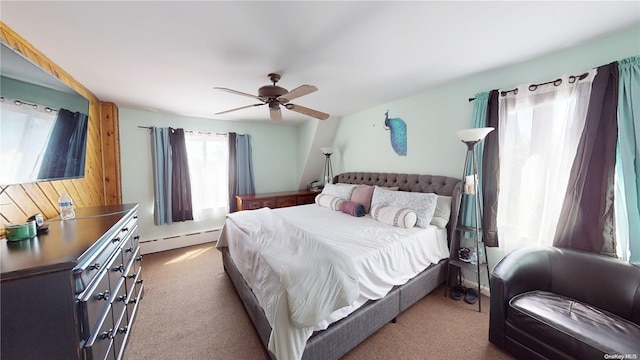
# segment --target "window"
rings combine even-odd
[[[18,182],[28,182],[38,177],[38,172],[41,166],[44,155],[51,131],[56,120],[56,113],[40,110],[41,106],[18,105],[9,99],[4,99],[1,103],[0,140],[2,147],[0,156],[2,167],[0,174],[0,184],[8,184]]]
[[[594,69],[584,80],[571,82],[567,76],[563,77],[561,83],[555,82],[539,85],[531,89],[526,85],[501,97],[499,103],[499,136],[500,176],[497,218],[497,226],[501,245],[506,253],[521,247],[533,245],[552,245],[565,196],[572,166],[584,126],[587,112],[592,82],[596,72]]]
[[[228,139],[226,135],[194,132],[186,132],[185,137],[191,183],[194,221],[223,217],[228,211]]]

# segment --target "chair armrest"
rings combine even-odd
[[[518,249],[508,254],[491,270],[491,297],[489,339],[492,343],[504,348],[504,329],[507,307],[511,298],[521,293],[534,290],[542,290],[549,291],[551,286],[551,264],[547,253],[544,248],[533,247]]]

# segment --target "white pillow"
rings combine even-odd
[[[325,207],[333,210],[340,211],[342,203],[346,200],[341,199],[341,198],[326,194],[320,194],[316,196],[315,201],[319,206]]]
[[[436,226],[441,229],[446,227],[450,219],[451,211],[451,196],[437,195],[437,203],[435,211],[432,219],[430,223]]]
[[[378,206],[406,208],[414,211],[417,216],[417,221],[416,226],[423,228],[428,228],[435,212],[437,201],[437,195],[433,193],[405,192],[406,191],[393,191],[376,186],[373,195],[371,203],[371,207]]]
[[[331,195],[337,197],[341,198],[344,200],[350,200],[353,189],[358,185],[352,184],[335,184],[327,183],[324,187],[321,194]]]
[[[391,225],[399,227],[410,228],[415,226],[417,221],[417,216],[415,212],[409,209],[405,208],[393,207],[375,206],[371,208],[371,215],[375,220]]]

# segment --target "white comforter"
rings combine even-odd
[[[326,329],[330,324],[348,315],[369,300],[375,300],[384,297],[394,286],[404,284],[431,264],[448,257],[446,230],[432,226],[426,229],[416,228],[407,229],[395,227],[380,223],[368,216],[358,218],[311,204],[274,210],[264,209],[240,212],[229,215],[217,244],[218,248],[227,247],[239,271],[256,296],[272,329],[268,347],[280,360],[300,359],[307,341],[314,331]],[[243,231],[235,222],[251,223],[253,218],[259,218],[262,213],[278,214],[286,224],[293,225],[301,232],[314,238],[312,245],[320,251],[350,259],[356,274],[359,290],[358,298],[346,306],[341,307],[313,325],[300,327],[296,325],[308,324],[309,317],[304,322],[291,320],[289,293],[274,267],[287,268],[284,264],[276,264],[280,249],[269,256],[261,254],[260,236],[256,236],[259,226],[245,224]],[[288,236],[281,245],[295,240]],[[308,255],[298,255],[298,260],[305,260]],[[294,257],[295,252],[287,250]]]
[[[253,211],[243,211],[228,215],[228,219],[257,242],[258,251],[269,266],[279,277],[286,292],[288,305],[289,318],[296,327],[308,327],[319,323],[335,310],[351,304],[359,295],[358,279],[352,259],[335,250],[313,235],[291,224],[267,207]]]

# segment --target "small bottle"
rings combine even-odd
[[[62,192],[60,196],[58,201],[60,212],[60,218],[63,220],[67,220],[75,218],[75,213],[73,209],[73,202],[70,196],[66,192]]]
[[[478,263],[478,258],[477,253],[475,248],[473,248],[473,251],[471,255],[470,263],[474,265],[477,265]]]
[[[481,244],[479,244],[478,249],[478,260],[481,264],[485,262],[484,246]]]

